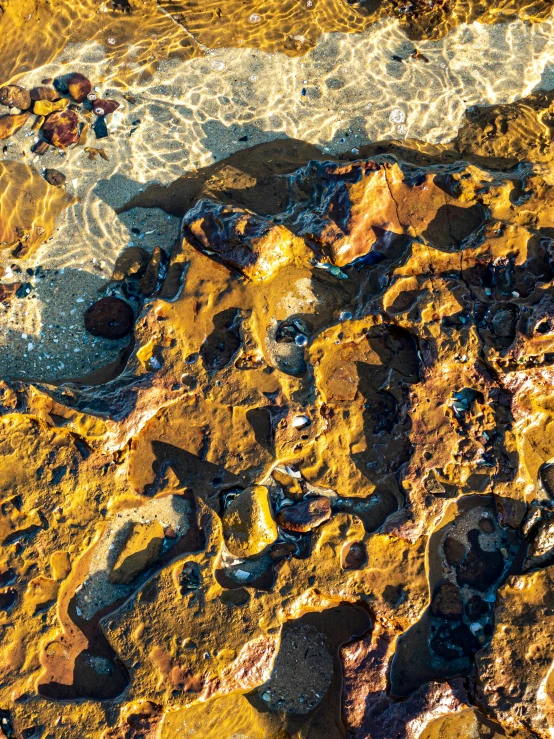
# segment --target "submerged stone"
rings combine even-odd
[[[0,104],[5,105],[11,108],[14,107],[19,109],[22,111],[26,111],[31,105],[31,96],[28,90],[17,85],[9,85],[0,88]]]
[[[63,149],[79,141],[79,120],[77,114],[71,110],[63,110],[49,114],[46,119],[42,129],[42,133],[45,139],[52,145]]]
[[[126,336],[131,332],[134,322],[134,312],[130,305],[122,299],[110,296],[106,296],[95,303],[85,312],[84,318],[85,326],[88,332],[95,336],[100,336],[104,338],[116,340]]]
[[[9,138],[22,128],[30,116],[29,112],[18,114],[8,114],[0,117],[0,140]]]

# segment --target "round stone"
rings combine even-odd
[[[114,340],[120,339],[126,336],[131,332],[134,322],[134,313],[130,305],[123,300],[118,298],[109,296],[101,299],[88,308],[84,316],[85,327],[92,335]]]

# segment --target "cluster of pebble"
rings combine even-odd
[[[74,72],[54,79],[44,79],[42,85],[29,89],[16,85],[7,85],[0,88],[0,104],[7,107],[9,112],[0,117],[0,139],[7,139],[19,131],[25,124],[32,114],[36,116],[31,129],[37,133],[37,139],[33,146],[33,152],[41,156],[52,146],[63,150],[72,145],[86,143],[88,132],[92,127],[97,139],[106,138],[108,134],[106,118],[121,105],[115,100],[102,98],[94,91],[90,80],[80,73]]]

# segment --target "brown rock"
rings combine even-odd
[[[0,302],[6,305],[8,305],[15,294],[22,284],[20,281],[15,283],[7,284],[0,284]]]
[[[294,236],[288,229],[248,211],[218,204],[208,200],[200,200],[193,209],[186,214],[183,222],[185,237],[189,236],[192,244],[210,256],[215,255],[225,264],[239,271],[249,279],[257,281],[266,280],[274,276],[280,268],[290,263],[303,247],[303,241]]]
[[[31,103],[31,98],[28,90],[22,87],[15,85],[10,85],[0,88],[0,104],[5,105],[11,108],[14,107],[24,111],[30,107]]]
[[[72,96],[76,102],[81,103],[85,100],[92,89],[92,84],[85,76],[79,73],[73,73],[67,81],[67,85],[69,93]]]
[[[129,247],[117,258],[112,277],[113,280],[121,281],[125,279],[137,279],[142,277],[150,260],[150,255],[148,251],[139,247]]]
[[[29,112],[12,115],[11,114],[5,115],[0,117],[0,140],[6,139],[10,137],[20,130],[29,118],[30,114]]]
[[[134,580],[136,576],[149,567],[159,558],[164,538],[164,531],[162,525],[157,521],[150,523],[133,523],[131,530],[109,576],[110,582],[114,584],[128,584]]]
[[[315,528],[330,518],[331,514],[331,505],[329,499],[323,496],[310,497],[295,505],[285,507],[280,510],[277,517],[278,522],[281,527],[288,530],[298,532],[308,532]]]
[[[143,275],[140,280],[138,287],[139,292],[146,296],[150,296],[155,292],[157,285],[161,269],[166,257],[165,253],[160,247],[156,246],[153,251],[152,255]]]
[[[360,541],[361,542],[353,542],[346,545],[343,554],[343,558],[342,565],[345,570],[358,570],[364,568],[368,561],[368,556],[366,547],[364,543]]]
[[[52,113],[47,117],[42,130],[45,139],[54,146],[64,148],[78,142],[79,138],[79,120],[77,114],[69,109]]]
[[[101,299],[87,309],[84,316],[85,326],[88,332],[95,336],[100,336],[104,338],[116,340],[126,336],[131,332],[134,322],[134,313],[130,305],[121,299],[109,296]]]
[[[387,249],[394,241],[422,235],[439,248],[452,249],[480,225],[484,217],[484,211],[475,203],[457,200],[438,185],[434,174],[426,173],[417,184],[409,181],[398,165],[368,160],[354,163],[310,163],[304,171],[303,185],[308,191],[313,188],[318,194],[311,208],[305,210],[298,221],[299,232],[317,243],[336,266],[344,266],[382,245]]]
[[[66,175],[59,171],[48,167],[45,171],[44,177],[49,184],[59,187],[63,187],[66,181]]]
[[[93,112],[98,116],[105,116],[110,114],[114,112],[120,105],[117,101],[113,100],[97,99],[93,104]]]
[[[458,589],[454,583],[447,581],[440,585],[436,591],[431,604],[431,611],[434,616],[449,619],[458,619],[462,617],[463,611],[463,603]]]
[[[38,141],[32,149],[33,153],[35,153],[41,156],[45,154],[48,149],[50,145],[47,141],[43,140]]]
[[[53,102],[59,100],[60,96],[58,92],[52,87],[46,86],[38,86],[31,89],[30,96],[32,101],[36,101],[45,100]]]

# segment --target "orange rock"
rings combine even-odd
[[[0,140],[9,138],[23,127],[30,115],[29,111],[21,114],[13,115],[8,114],[0,117]]]
[[[70,77],[67,82],[68,91],[73,98],[79,103],[83,102],[92,89],[92,84],[85,76],[79,73],[73,73]]]
[[[17,85],[8,85],[0,88],[0,103],[8,106],[18,108],[21,110],[27,110],[31,104],[31,97],[28,90]]]

